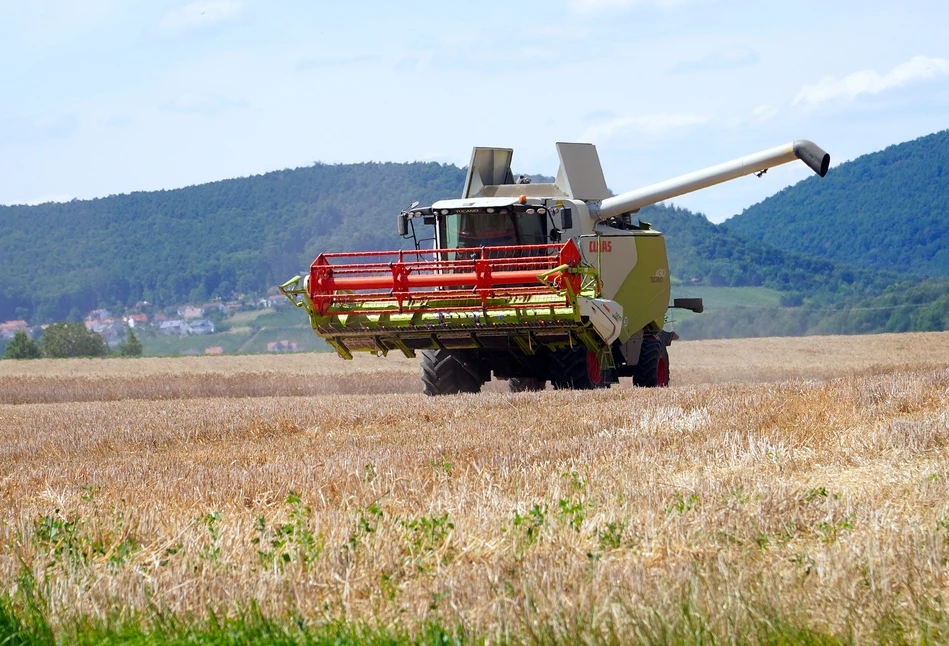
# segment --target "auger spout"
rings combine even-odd
[[[591,217],[597,221],[635,211],[643,207],[753,173],[764,171],[772,167],[799,159],[821,177],[826,175],[830,162],[830,155],[811,141],[802,139],[750,155],[615,196],[589,205]]]

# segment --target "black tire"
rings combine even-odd
[[[638,363],[634,367],[633,378],[633,385],[643,387],[668,387],[670,374],[668,352],[664,343],[658,337],[645,337],[643,342]]]
[[[599,368],[599,362],[595,354],[590,352],[584,346],[562,350],[552,353],[550,359],[550,365],[553,376],[551,382],[555,389],[569,389],[586,390],[609,386],[606,372]]]
[[[422,354],[422,370],[423,392],[430,396],[480,392],[483,383],[480,378],[455,356],[446,350],[425,350]]]
[[[538,378],[529,377],[527,378],[510,378],[508,381],[508,388],[509,392],[524,392],[541,391],[545,389],[546,385],[546,380]]]

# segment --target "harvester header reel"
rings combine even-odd
[[[577,269],[583,257],[572,240],[562,245],[519,245],[492,247],[427,250],[406,250],[395,252],[329,253],[319,255],[310,268],[308,294],[316,316],[367,314],[419,313],[441,308],[456,311],[483,311],[531,308],[533,296],[561,296],[565,306],[580,292],[581,274]]]
[[[578,297],[595,297],[600,284],[593,269],[583,265],[580,250],[572,239],[563,244],[497,246],[499,247],[319,254],[306,278],[295,277],[279,288],[296,306],[308,309],[314,329],[328,340],[344,358],[351,358],[352,350],[369,350],[384,353],[396,348],[411,357],[419,349],[496,345],[499,339],[529,348],[550,342],[567,343],[593,342],[586,325],[582,322]]]

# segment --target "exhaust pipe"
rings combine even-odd
[[[828,171],[831,156],[811,141],[802,139],[754,154],[615,196],[590,205],[591,215],[596,222],[628,212],[635,212],[643,207],[753,173],[796,160],[800,160],[822,178]]]

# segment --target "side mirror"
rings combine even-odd
[[[404,237],[408,235],[408,215],[405,213],[400,213],[398,216],[398,234],[400,237]]]
[[[675,298],[672,307],[675,308],[687,309],[695,313],[703,313],[704,309],[703,298]]]
[[[573,228],[572,209],[568,208],[564,208],[561,213],[562,219],[562,224],[561,229],[568,230]]]

